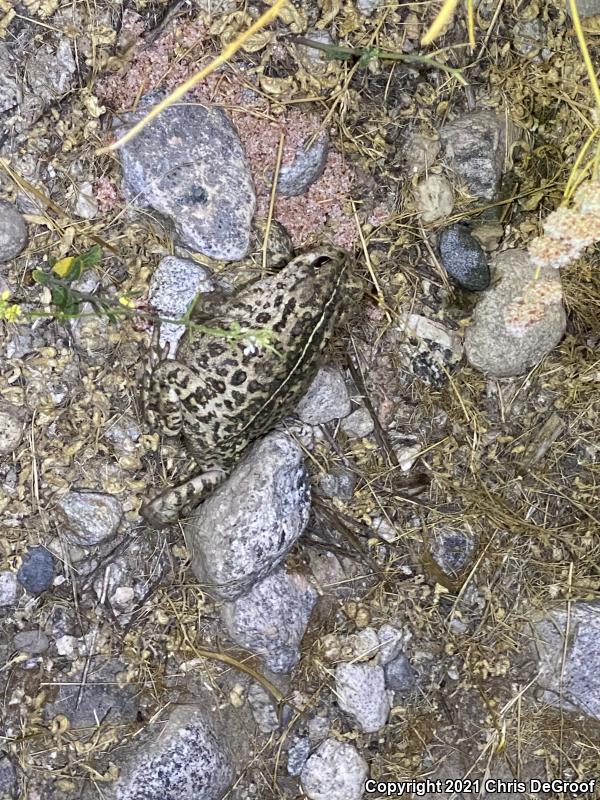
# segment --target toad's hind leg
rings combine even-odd
[[[173,360],[160,362],[149,375],[144,375],[143,400],[145,417],[151,426],[163,435],[172,437],[181,433],[183,425],[183,403],[194,393],[197,403],[202,404],[202,391],[198,384],[197,376],[184,364]]]
[[[174,487],[169,488],[143,506],[141,512],[144,518],[153,526],[159,528],[175,523],[179,517],[189,514],[196,506],[206,498],[209,493],[225,479],[226,475],[225,471],[217,468],[208,470],[189,479]]]

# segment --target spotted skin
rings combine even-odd
[[[219,337],[191,331],[180,341],[175,360],[164,360],[153,346],[143,385],[144,406],[149,423],[166,436],[182,436],[186,448],[200,469],[200,473],[155,497],[141,510],[146,519],[158,528],[169,524],[190,511],[224,479],[250,443],[267,432],[293,410],[315,376],[322,354],[353,304],[361,295],[360,286],[352,271],[351,257],[343,250],[324,248],[296,257],[275,275],[269,276],[245,288],[223,306],[221,313],[210,320],[210,327],[227,329],[234,322],[250,332],[271,330],[270,343],[275,351],[264,347],[254,348],[243,342],[230,343]]]

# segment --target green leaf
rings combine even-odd
[[[52,286],[52,302],[59,308],[64,311],[70,300],[71,295],[67,288],[62,286]]]
[[[96,265],[100,262],[102,255],[102,250],[99,244],[95,244],[87,250],[79,257],[82,263],[82,266],[85,268],[91,267]]]
[[[34,270],[32,273],[32,277],[34,281],[40,285],[46,286],[50,285],[51,281],[51,276],[47,273],[41,270]]]

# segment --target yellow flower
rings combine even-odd
[[[9,322],[14,322],[17,318],[21,316],[22,312],[21,307],[16,304],[12,304],[5,309],[3,315],[5,319]]]
[[[6,289],[0,294],[0,300],[3,301],[7,301],[9,298],[11,293],[10,290]]]
[[[119,303],[123,306],[127,308],[131,308],[131,309],[135,308],[135,301],[131,298],[124,295],[119,298]]]
[[[56,274],[61,278],[63,278],[68,274],[75,259],[72,255],[61,259],[54,264],[52,271]]]

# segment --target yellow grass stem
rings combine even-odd
[[[475,45],[475,18],[474,13],[473,0],[467,0],[467,24],[468,38],[469,44],[474,51]]]
[[[438,14],[430,27],[421,40],[421,44],[425,46],[432,43],[437,37],[451,18],[458,4],[458,0],[445,0]]]
[[[598,111],[600,111],[600,90],[588,49],[577,6],[575,0],[568,0],[574,27],[582,54],[594,96]]]

